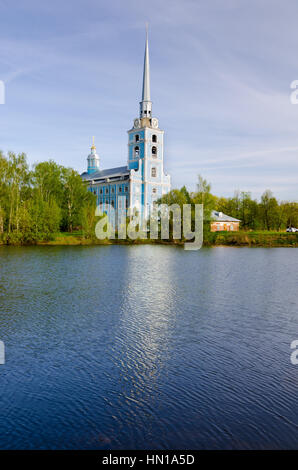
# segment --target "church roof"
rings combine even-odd
[[[110,178],[115,178],[123,176],[128,176],[130,172],[130,171],[127,166],[121,166],[123,167],[118,167],[99,171],[88,174],[89,173],[85,172],[81,175],[82,179],[87,181],[90,180],[94,180]]]

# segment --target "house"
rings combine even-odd
[[[239,226],[240,220],[227,215],[222,212],[212,210],[211,215],[211,221],[210,225],[211,229],[211,232],[220,231],[239,231]]]

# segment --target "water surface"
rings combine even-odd
[[[0,448],[5,449],[168,449],[222,449],[297,448],[298,407],[297,403],[298,367],[290,363],[290,342],[298,338],[297,280],[298,250],[287,248],[261,249],[218,247],[191,253],[171,246],[142,246],[66,247],[0,247],[0,338],[6,344],[6,364],[0,366]]]

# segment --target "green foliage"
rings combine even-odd
[[[298,233],[275,232],[266,230],[262,231],[252,231],[248,232],[243,231],[237,232],[213,232],[209,243],[204,239],[204,244],[215,245],[240,246],[263,247],[281,247],[285,246],[290,247],[298,247]]]
[[[79,174],[71,169],[62,167],[51,160],[34,165],[33,170],[29,170],[25,154],[15,154],[10,152],[6,158],[0,151],[0,239],[2,243],[15,244],[24,244],[53,239],[56,233],[63,229],[70,231],[74,229],[82,229],[91,234],[94,223],[90,221],[94,217],[96,197],[88,191]],[[89,220],[89,227],[86,229],[86,220]]]
[[[245,230],[269,230],[283,231],[289,226],[297,227],[298,223],[298,203],[294,202],[278,202],[270,190],[266,190],[261,197],[260,202],[252,199],[250,193],[237,191],[232,198],[218,198],[215,206],[216,210],[221,211],[226,214],[241,220],[241,228]]]
[[[196,192],[190,194],[184,186],[180,190],[174,189],[159,199],[158,203],[177,204],[182,208],[183,204],[203,204],[204,208],[204,243],[214,244],[216,236],[210,230],[210,218],[212,210],[220,211],[241,221],[240,226],[242,230],[249,231],[255,230],[276,231],[284,231],[288,226],[298,227],[298,202],[293,202],[277,201],[270,190],[266,190],[262,196],[260,202],[251,198],[251,193],[237,190],[232,198],[219,198],[211,194],[211,185],[199,174]],[[221,236],[217,234],[217,240]]]
[[[86,204],[83,206],[82,211],[82,216],[81,223],[82,231],[84,238],[89,239],[95,239],[95,228],[98,218],[95,214],[96,204],[96,198],[92,193],[88,193],[88,195],[90,195],[89,201],[86,201]]]
[[[198,175],[197,191],[192,194],[192,203],[197,204],[203,204],[204,216],[204,220],[210,220],[211,212],[214,208],[216,199],[216,197],[211,194],[211,184],[206,181],[201,175]]]
[[[84,208],[88,206],[90,207],[90,200],[94,200],[94,195],[88,192],[86,187],[79,174],[71,168],[63,168],[62,172],[63,194],[62,211],[63,209],[62,226],[63,229],[71,232],[75,229],[79,228],[82,224]]]
[[[62,231],[70,233],[74,231],[81,234],[83,240],[87,243],[95,238],[95,226],[98,219],[95,215],[96,201],[96,196],[90,192],[78,173],[72,169],[61,166],[51,160],[45,162],[37,163],[30,171],[24,152],[17,155],[10,151],[6,157],[0,150],[0,243],[17,244],[34,243],[53,240],[58,232]],[[270,243],[269,231],[283,232],[287,226],[298,227],[298,203],[283,201],[279,202],[268,189],[262,196],[260,202],[251,198],[250,193],[237,191],[232,198],[218,198],[211,193],[211,185],[199,174],[196,191],[190,194],[185,186],[180,189],[174,189],[159,199],[158,203],[170,205],[177,204],[180,208],[183,215],[183,204],[192,204],[192,224],[194,229],[194,204],[204,204],[204,243],[209,244],[227,243],[232,244],[246,244],[248,239],[250,244],[257,244],[262,243],[262,237],[266,238],[265,243]],[[241,228],[247,232],[254,233],[254,239],[250,235],[230,234],[215,234],[210,231],[210,214],[215,209],[241,220]],[[278,243],[285,244],[291,239],[295,246],[297,237],[293,234],[281,234]],[[173,215],[171,212],[170,225],[170,237],[172,240]]]

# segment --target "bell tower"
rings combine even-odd
[[[145,51],[144,58],[143,76],[142,97],[139,110],[139,118],[134,119],[133,128],[128,131],[129,138],[128,145],[128,168],[135,171],[131,173],[134,181],[131,191],[131,205],[136,207],[140,206],[144,206],[144,217],[146,218],[150,212],[150,208],[154,202],[164,194],[170,190],[170,177],[164,174],[163,165],[163,141],[164,131],[159,128],[158,119],[152,116],[152,106],[150,90],[150,77],[149,56],[148,31],[146,31]]]

